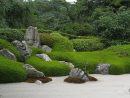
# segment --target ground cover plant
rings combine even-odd
[[[20,52],[15,48],[17,47],[15,47],[9,42],[3,39],[0,39],[0,49],[4,49],[3,48],[7,49],[13,53],[14,53],[18,60],[20,60],[21,55]]]
[[[91,52],[63,52],[65,53],[61,52],[56,52],[48,53],[48,54],[52,59],[57,60],[62,60],[66,61],[71,62],[78,67],[84,70],[85,66],[87,67],[87,71],[90,73],[94,73],[97,65],[100,63],[104,63],[111,64],[110,70],[110,74],[119,74],[130,73],[130,60],[129,56],[130,52],[129,53],[130,45],[120,45],[118,46],[113,46],[107,49],[99,51]]]
[[[30,64],[36,68],[38,70],[42,72],[47,76],[63,76],[68,75],[70,70],[69,71],[69,66],[67,65],[62,64],[57,61],[51,61],[47,62],[42,60],[43,59],[41,59],[37,57],[33,56],[29,58],[28,59],[26,62],[26,63]]]
[[[12,60],[10,60],[1,56],[0,57],[0,83],[15,82],[20,82],[25,80],[26,78],[26,73],[23,67],[23,64]]]

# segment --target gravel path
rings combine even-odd
[[[95,75],[91,75],[95,77],[100,81],[94,82],[87,82],[83,84],[76,84],[66,83],[62,81],[67,77],[52,77],[53,81],[49,83],[39,85],[32,83],[14,83],[4,84],[0,84],[0,98],[130,98],[130,91],[129,93],[130,85],[130,74],[120,75],[114,76],[116,75],[99,75],[93,74]]]

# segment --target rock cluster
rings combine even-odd
[[[109,74],[109,70],[110,64],[98,64],[96,69],[95,72],[97,74],[101,74],[106,75],[104,74]]]
[[[0,55],[1,55],[11,60],[16,60],[16,56],[11,52],[7,49],[3,49],[1,50],[0,51]]]
[[[17,40],[13,41],[13,43],[16,47],[18,51],[19,50],[23,58],[24,59],[25,59],[29,56],[31,55],[31,51],[28,46],[26,42],[27,41],[23,41],[21,42]]]

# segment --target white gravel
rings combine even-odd
[[[94,82],[87,82],[83,84],[79,84],[65,83],[64,80],[67,77],[52,77],[53,81],[49,83],[39,85],[32,83],[14,83],[4,84],[0,84],[0,98],[130,98],[130,91],[129,93],[130,85],[130,74],[120,75],[114,76],[116,75],[99,75],[93,74],[95,75],[91,75],[95,77],[100,81]]]

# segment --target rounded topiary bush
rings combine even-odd
[[[69,71],[69,66],[62,64],[57,61],[52,61],[48,62],[44,61],[41,59],[37,57],[33,56],[29,58],[28,59],[26,62],[26,63],[30,64],[36,68],[38,70],[42,72],[47,76],[61,76],[68,75],[68,74],[70,70]]]
[[[102,41],[98,38],[94,37],[93,38],[87,39],[88,38],[84,39],[86,38],[82,39],[73,39],[72,41],[74,49],[76,49],[76,51],[94,51],[98,50],[103,49],[104,45],[104,44],[100,42]]]
[[[22,63],[17,62],[12,60],[7,59],[1,56],[0,57],[0,83],[16,82],[20,82],[25,80],[26,78],[26,73],[23,67]]]
[[[50,34],[48,33],[40,33],[40,41],[42,45],[47,45],[51,47],[52,47],[53,43],[53,40]]]
[[[73,45],[71,41],[66,37],[63,36],[58,33],[51,33],[51,36],[53,40],[53,47],[52,45],[53,51],[73,51]]]
[[[10,42],[15,41],[13,40],[18,40],[22,41],[24,37],[24,32],[22,30],[18,29],[11,29],[7,28],[9,29],[0,29],[0,38],[4,39]]]
[[[21,56],[20,52],[15,48],[17,47],[15,47],[9,42],[3,39],[0,39],[0,49],[4,49],[3,48],[7,49],[13,53],[14,55],[15,53],[15,57],[16,56],[18,60],[20,60],[20,56]]]

